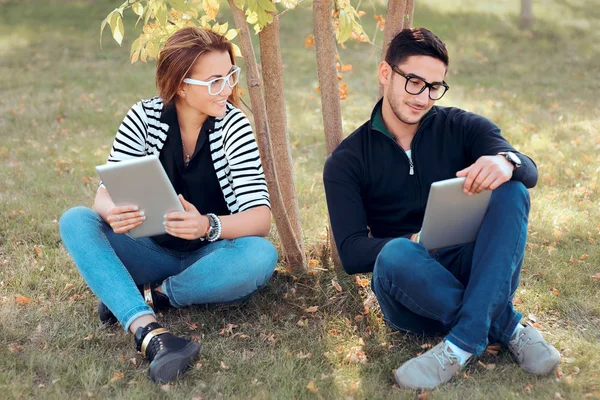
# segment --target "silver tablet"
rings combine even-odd
[[[144,237],[165,234],[163,223],[165,214],[174,211],[184,211],[175,191],[157,156],[151,155],[118,162],[109,163],[95,167],[97,172],[116,206],[135,205],[145,212],[146,220],[139,226],[133,229],[128,233],[133,237]]]
[[[488,206],[492,191],[485,190],[476,195],[468,196],[461,189],[466,178],[462,177],[435,182],[431,186],[425,213],[420,239],[420,243],[429,250],[467,243],[475,241]]]

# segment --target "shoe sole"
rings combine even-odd
[[[164,384],[176,379],[180,375],[181,375],[190,367],[192,362],[198,355],[200,351],[200,344],[192,342],[188,344],[185,348],[177,352],[168,354],[152,362],[149,371],[150,377],[154,382]]]

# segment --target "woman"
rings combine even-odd
[[[78,207],[69,210],[60,218],[60,232],[64,244],[91,290],[99,297],[98,311],[102,322],[120,322],[125,330],[134,333],[137,348],[150,362],[149,375],[156,382],[169,382],[187,369],[200,350],[200,344],[170,334],[156,320],[153,308],[183,307],[195,304],[237,302],[249,296],[268,281],[275,268],[277,253],[273,245],[265,239],[270,227],[270,202],[258,151],[247,117],[236,107],[239,97],[236,85],[241,71],[235,64],[232,45],[222,36],[208,30],[192,27],[179,30],[167,42],[158,57],[156,79],[159,97],[141,101],[131,108],[118,130],[108,160],[114,162],[156,153],[179,196],[185,211],[168,213],[164,218],[165,235],[135,239],[126,233],[145,222],[144,211],[134,206],[115,206],[108,191],[101,185],[96,194],[93,209]]]

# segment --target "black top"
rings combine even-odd
[[[166,142],[160,154],[159,159],[176,192],[182,195],[188,201],[194,205],[201,214],[213,213],[217,215],[226,215],[230,214],[218,181],[211,156],[208,134],[214,127],[214,117],[207,118],[200,131],[194,152],[187,167],[185,167],[181,135],[175,108],[167,106],[161,115],[161,121],[169,125]],[[177,251],[193,251],[205,245],[207,241],[180,239],[167,234],[151,237],[158,245]]]
[[[380,251],[387,242],[397,237],[407,237],[421,230],[425,208],[431,184],[436,181],[457,177],[456,172],[470,166],[480,157],[486,155],[495,155],[503,151],[513,151],[520,159],[523,165],[514,171],[512,180],[521,181],[528,189],[537,183],[537,168],[531,159],[515,150],[501,135],[498,127],[484,117],[458,109],[435,106],[424,116],[411,143],[411,155],[414,166],[414,174],[410,175],[410,159],[382,123],[380,101],[375,107],[370,120],[345,139],[341,143],[326,161],[323,176],[332,229],[343,266],[347,273],[372,272],[375,261]]]

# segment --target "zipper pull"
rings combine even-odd
[[[414,175],[414,166],[413,162],[411,158],[409,158],[410,169],[409,170],[409,175]]]

